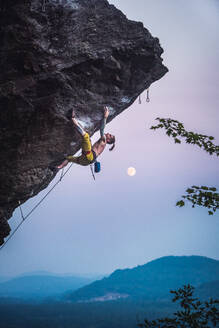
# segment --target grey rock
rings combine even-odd
[[[20,201],[22,203],[37,194],[49,184],[56,175],[56,171],[50,169],[52,163],[61,161],[64,154],[74,154],[80,147],[80,138],[75,132],[69,119],[69,114],[74,107],[77,116],[91,135],[99,129],[103,106],[106,103],[111,109],[110,121],[133,103],[140,93],[165,74],[168,70],[162,63],[161,55],[163,51],[157,38],[153,38],[142,23],[128,20],[124,14],[105,0],[6,0],[0,0],[0,38],[1,42],[0,53],[0,164],[0,245],[10,231],[7,221]]]

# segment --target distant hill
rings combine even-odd
[[[91,283],[92,279],[85,278],[81,277],[71,276],[58,276],[41,274],[39,275],[25,275],[0,283],[0,298],[11,298],[34,299],[41,299],[49,297],[55,297],[68,291],[75,290],[87,284]]]
[[[130,298],[141,299],[152,301],[167,300],[171,298],[169,291],[172,289],[176,289],[184,285],[189,283],[195,287],[208,283],[218,280],[219,274],[219,261],[200,256],[182,256],[180,257],[172,256],[163,257],[132,269],[117,270],[114,272],[107,278],[94,282],[87,286],[81,288],[72,293],[69,293],[66,297],[67,300],[75,302],[89,302],[113,300]],[[202,285],[203,293],[206,294],[206,288],[210,288],[211,285]],[[212,287],[212,292],[214,288]]]
[[[5,276],[0,276],[0,283],[4,282],[10,279],[11,278],[9,278]]]
[[[170,316],[179,309],[179,306],[171,301],[172,297],[169,292],[170,289],[179,289],[183,284],[190,283],[196,287],[194,296],[200,298],[204,301],[211,297],[218,298],[219,290],[219,262],[211,259],[197,256],[185,257],[171,257],[162,258],[132,269],[120,270],[116,271],[108,277],[90,284],[79,289],[77,291],[69,292],[60,298],[55,297],[51,295],[56,289],[57,283],[60,290],[64,289],[62,280],[67,277],[53,277],[56,281],[51,280],[51,276],[44,281],[37,279],[46,278],[45,276],[31,277],[27,280],[16,279],[13,283],[7,286],[12,289],[13,293],[17,292],[20,295],[25,292],[26,297],[31,295],[32,299],[9,298],[0,296],[0,326],[5,328],[18,327],[57,328],[61,327],[88,328],[136,328],[138,322],[142,322],[146,318],[149,320]],[[42,299],[33,298],[33,295],[45,295],[49,291],[51,298],[41,302]],[[30,288],[29,295],[26,291]],[[66,284],[68,289],[70,284]]]
[[[218,299],[219,301],[219,280],[215,280],[217,281],[213,281],[202,284],[200,286],[199,285],[195,291],[195,296],[198,296],[201,300],[205,300],[211,298]]]

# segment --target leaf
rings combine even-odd
[[[180,145],[181,141],[177,138],[174,139],[175,143],[179,143]]]
[[[186,131],[183,124],[180,122],[176,120],[174,120],[170,118],[159,118],[155,119],[157,120],[161,123],[156,126],[153,126],[149,129],[155,130],[161,128],[165,128],[166,130],[166,134],[173,137],[175,141],[175,143],[181,143],[181,141],[177,138],[176,137],[177,135],[182,137],[185,139],[186,143],[191,144],[197,145],[198,147],[202,148],[211,155],[216,154],[214,155],[219,156],[219,146],[213,144],[214,137],[200,134],[192,132],[193,131]]]
[[[205,186],[201,186],[201,189],[204,190],[209,190],[209,188]]]
[[[190,194],[194,193],[194,189],[189,188],[185,191]]]
[[[181,200],[177,202],[176,205],[176,206],[183,207],[185,204],[186,203],[182,200]]]

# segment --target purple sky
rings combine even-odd
[[[60,273],[82,274],[87,273],[109,273],[118,268],[134,267],[159,257],[169,255],[201,255],[219,259],[219,214],[209,217],[205,208],[192,209],[190,205],[180,209],[175,207],[176,202],[188,187],[194,184],[201,185],[218,186],[219,178],[218,159],[191,145],[177,145],[160,130],[155,132],[149,129],[155,122],[155,117],[169,117],[183,122],[186,129],[216,137],[215,143],[218,144],[219,70],[219,2],[215,0],[193,0],[187,1],[177,0],[110,0],[114,4],[126,14],[129,19],[142,21],[154,36],[158,37],[164,50],[163,59],[169,71],[166,76],[152,85],[150,89],[151,103],[145,103],[146,95],[142,94],[142,106],[138,101],[107,126],[106,130],[116,134],[117,142],[115,151],[111,152],[105,151],[101,157],[102,170],[94,183],[89,168],[74,165],[64,180],[26,222],[15,236],[0,253],[0,275],[15,275],[25,272],[44,270]],[[46,192],[42,192],[39,196],[27,202],[22,208],[25,214]],[[10,221],[12,228],[21,220],[17,209]],[[129,177],[125,171],[131,166],[135,167],[137,172],[134,177]],[[96,140],[99,135],[95,135],[92,140]]]

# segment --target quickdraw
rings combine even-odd
[[[146,92],[147,92],[146,97],[146,102],[150,102],[149,91],[149,87]],[[140,93],[138,100],[139,104],[142,104],[141,94]]]
[[[147,95],[146,102],[150,102],[149,91],[149,87],[147,90]]]

